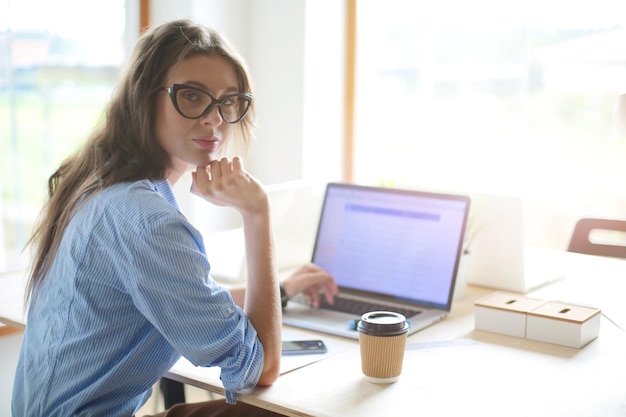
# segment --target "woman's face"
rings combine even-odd
[[[207,166],[218,150],[222,149],[232,134],[234,126],[223,121],[216,104],[207,114],[197,119],[190,119],[183,116],[176,109],[167,91],[163,90],[158,99],[156,114],[156,132],[158,142],[171,157],[171,167],[167,177],[176,180],[191,166]],[[199,88],[209,93],[218,100],[227,95],[235,93],[240,93],[235,70],[232,64],[220,56],[210,56],[198,55],[187,59],[171,69],[163,87],[171,87],[175,84],[182,84]],[[195,100],[194,90],[188,90],[193,94],[184,96]],[[182,107],[181,101],[178,107]],[[209,97],[201,94],[205,98]]]

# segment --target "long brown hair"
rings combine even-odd
[[[198,54],[222,56],[232,63],[237,74],[239,91],[252,93],[252,88],[245,62],[218,32],[187,20],[176,20],[156,27],[144,33],[137,42],[128,67],[106,109],[105,117],[81,148],[73,155],[64,161],[48,180],[48,198],[40,218],[28,242],[33,248],[33,266],[30,272],[24,302],[34,301],[36,294],[52,264],[61,242],[63,234],[79,204],[100,190],[118,183],[143,179],[164,179],[170,163],[169,156],[156,141],[155,118],[157,95],[161,92],[162,84],[170,68],[185,59]],[[235,138],[239,143],[238,150],[246,150],[252,137],[254,118],[254,107],[246,118],[235,126]]]

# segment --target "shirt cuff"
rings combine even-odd
[[[238,393],[233,391],[227,390],[225,390],[225,395],[226,403],[228,404],[232,404],[232,405],[236,404]]]

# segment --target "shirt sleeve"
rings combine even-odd
[[[210,268],[200,233],[181,216],[177,213],[159,217],[150,222],[135,241],[127,281],[130,293],[139,310],[150,321],[175,349],[196,366],[219,366],[228,402],[235,402],[237,392],[255,385],[260,377],[264,361],[264,352],[254,327],[242,310],[233,301],[229,291],[218,285],[209,275]]]

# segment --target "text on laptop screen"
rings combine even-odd
[[[326,194],[312,261],[331,273],[340,287],[370,292],[382,293],[397,298],[415,301],[436,306],[448,304],[452,285],[462,244],[469,201],[434,194],[408,191],[330,184]]]

